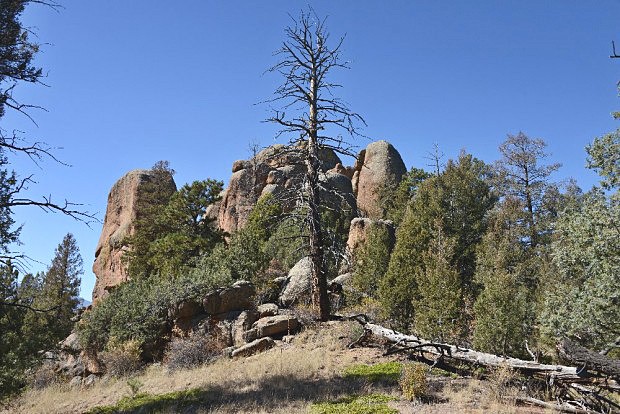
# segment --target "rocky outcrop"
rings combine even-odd
[[[210,315],[215,315],[227,313],[233,311],[241,311],[254,308],[254,303],[255,287],[251,282],[245,281],[236,281],[231,287],[219,289],[207,295],[202,302],[204,312]]]
[[[145,194],[144,187],[148,184],[154,184],[171,193],[177,190],[171,174],[156,174],[149,170],[132,170],[115,183],[109,193],[107,207],[102,232],[96,249],[93,270],[97,279],[93,292],[93,302],[105,296],[110,289],[127,280],[126,268],[122,262],[122,257],[127,248],[124,244],[126,237],[132,234],[136,219],[137,207],[144,200]]]
[[[381,194],[384,188],[398,185],[402,179],[402,176],[407,172],[406,167],[399,153],[391,144],[386,141],[377,141],[369,144],[366,149],[360,152],[358,159],[354,168],[355,172],[352,178],[352,184],[357,200],[357,204],[358,208],[363,215],[373,219],[379,219],[383,218],[384,212],[380,202]]]
[[[273,194],[279,198],[285,211],[291,210],[295,205],[294,191],[302,183],[305,165],[302,153],[299,148],[282,145],[273,145],[261,151],[249,160],[238,160],[233,163],[232,174],[228,186],[222,195],[221,201],[211,206],[207,212],[208,216],[217,220],[218,226],[223,231],[231,233],[243,227],[247,220],[250,213],[260,197],[267,194]],[[346,179],[346,176],[331,171],[324,179],[325,187],[329,189],[338,188],[346,188],[350,194],[346,201],[352,204],[352,209],[356,208],[350,182],[344,183],[338,175]],[[320,156],[321,168],[324,172],[335,168],[341,162],[337,155],[331,150],[323,150]]]

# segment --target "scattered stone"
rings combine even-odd
[[[252,328],[256,330],[257,337],[261,338],[269,336],[281,336],[285,334],[290,334],[296,331],[299,326],[299,321],[295,317],[288,315],[277,315],[260,319],[253,324]]]
[[[279,309],[277,305],[273,303],[265,303],[265,304],[258,305],[257,310],[259,314],[259,318],[262,318],[276,315],[279,313]]]
[[[293,335],[285,335],[284,337],[283,335],[282,341],[285,343],[290,343],[294,340],[295,336]]]
[[[354,257],[356,251],[366,243],[370,230],[377,227],[383,228],[388,232],[389,240],[388,251],[391,251],[395,243],[395,227],[393,222],[389,220],[373,220],[369,218],[355,218],[351,221],[347,243],[347,250],[350,256]]]
[[[69,335],[69,336],[59,343],[61,350],[67,352],[76,354],[81,352],[82,348],[80,344],[78,335],[75,331]]]
[[[69,385],[69,387],[72,388],[77,388],[81,387],[82,383],[82,377],[80,376],[75,376],[70,380]]]
[[[272,338],[266,337],[265,338],[261,338],[247,344],[236,349],[231,353],[231,357],[245,357],[250,356],[256,353],[263,352],[275,346],[275,342]]]
[[[252,328],[253,323],[259,319],[259,312],[251,310],[241,312],[241,313],[232,324],[232,333],[231,333],[233,345],[238,346],[249,342],[246,336],[246,332]],[[256,339],[255,336],[252,340]]]
[[[333,284],[335,283],[340,285],[341,286],[346,286],[350,284],[352,280],[353,274],[349,272],[348,273],[342,274],[338,276],[329,282],[329,284]]]
[[[235,349],[238,349],[234,346],[230,346],[223,349],[222,350],[222,356],[226,358],[228,358],[232,357],[232,354]]]

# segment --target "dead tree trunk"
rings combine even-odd
[[[416,350],[427,352],[436,355],[489,367],[502,367],[506,366],[525,373],[545,375],[553,379],[565,381],[578,382],[588,377],[585,372],[579,372],[578,368],[560,365],[544,364],[509,357],[505,357],[464,348],[449,344],[432,342],[413,335],[407,335],[370,323],[365,323],[364,328],[367,336],[374,336],[388,341],[392,345],[388,353],[399,351]]]
[[[567,338],[563,338],[557,345],[557,349],[561,357],[575,365],[610,376],[617,380],[620,380],[620,361],[595,352],[583,347]]]

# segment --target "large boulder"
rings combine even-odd
[[[223,192],[221,201],[209,207],[207,215],[216,220],[219,228],[227,233],[231,233],[244,227],[251,212],[260,197],[267,194],[272,194],[284,200],[283,210],[288,211],[295,207],[295,198],[283,196],[299,187],[303,181],[303,175],[305,171],[305,163],[303,157],[303,147],[292,147],[279,144],[265,148],[249,160],[240,160],[233,163],[232,174],[228,186]],[[333,168],[341,162],[333,150],[324,150],[320,152],[321,170],[325,172]],[[349,201],[354,197],[350,196]],[[337,184],[342,186],[342,182]]]
[[[137,214],[137,206],[143,204],[146,195],[144,189],[147,184],[155,184],[171,194],[177,189],[171,174],[157,174],[150,170],[132,170],[115,183],[109,193],[107,207],[103,227],[96,250],[93,271],[96,277],[96,281],[93,293],[93,302],[105,296],[110,289],[127,280],[126,266],[122,263],[122,258],[128,247],[124,244],[125,238],[133,233]]]
[[[295,333],[299,327],[299,321],[294,317],[290,315],[277,315],[273,316],[262,318],[255,322],[252,327],[255,332],[255,338],[272,337],[276,337]]]
[[[275,341],[271,338],[266,337],[257,339],[249,343],[234,350],[229,355],[234,358],[237,357],[245,357],[250,356],[256,353],[263,352],[275,346]]]
[[[310,257],[303,257],[289,272],[286,285],[278,300],[285,306],[289,306],[303,299],[309,300],[312,284],[312,262]]]
[[[234,311],[242,311],[254,308],[254,297],[256,292],[253,283],[246,281],[237,281],[230,287],[216,290],[206,295],[202,302],[203,308],[206,313],[210,315],[219,315]]]
[[[352,185],[357,198],[357,205],[362,214],[373,219],[381,219],[385,213],[380,203],[381,195],[385,188],[394,187],[398,185],[402,179],[403,175],[407,172],[406,167],[398,151],[388,142],[383,140],[370,143],[367,148],[360,153],[355,168]]]

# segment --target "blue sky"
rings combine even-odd
[[[425,167],[435,143],[450,159],[463,148],[489,163],[498,158],[497,148],[507,135],[520,132],[548,141],[552,161],[564,164],[554,179],[573,177],[587,190],[597,181],[593,173],[585,169],[585,146],[594,138],[618,127],[609,112],[619,108],[616,83],[620,78],[620,60],[609,59],[612,39],[620,42],[620,0],[503,1],[232,1],[62,0],[63,8],[57,13],[45,7],[30,5],[23,17],[24,24],[35,28],[43,47],[36,61],[48,72],[47,87],[20,86],[15,93],[21,100],[45,107],[47,111],[33,111],[38,128],[23,117],[11,113],[1,120],[4,129],[21,129],[30,137],[64,149],[55,152],[70,168],[47,161],[39,169],[26,159],[12,157],[13,167],[22,175],[34,173],[38,183],[28,190],[32,197],[51,194],[58,202],[66,198],[83,204],[103,220],[109,189],[128,170],[151,167],[158,160],[169,160],[176,172],[177,185],[205,178],[229,179],[233,160],[248,158],[250,142],[266,146],[274,142],[274,127],[260,122],[268,116],[266,105],[254,105],[270,96],[281,79],[264,71],[276,61],[272,54],[283,40],[284,28],[308,3],[323,17],[334,39],[346,33],[343,54],[351,63],[351,70],[334,74],[344,86],[340,95],[367,120],[366,136],[391,141],[400,152],[407,166]],[[25,208],[14,211],[17,222],[24,225],[21,250],[42,263],[32,262],[30,271],[45,270],[57,245],[68,231],[76,236],[85,264],[81,295],[89,299],[94,283],[91,265],[102,224],[93,224],[92,229],[61,216]],[[369,141],[357,140],[361,148]]]

